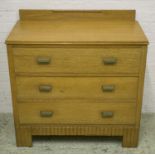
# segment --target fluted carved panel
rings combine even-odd
[[[117,126],[112,126],[94,125],[34,125],[30,127],[32,128],[31,129],[32,135],[87,135],[85,136],[89,135],[93,136],[97,135],[110,136],[124,136],[122,135],[126,134],[126,130],[132,131],[134,127],[130,126],[129,127]]]

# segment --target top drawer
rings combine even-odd
[[[140,62],[141,48],[126,48],[128,47],[120,48],[116,48],[112,47],[114,48],[15,48],[13,49],[15,69],[15,72],[20,73],[55,73],[62,74],[60,73],[71,74],[77,73],[90,74],[94,74],[111,73],[109,74],[116,73],[114,74],[121,73],[138,73],[139,71]]]

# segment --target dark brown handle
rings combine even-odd
[[[101,112],[101,116],[104,118],[108,118],[113,117],[113,112],[109,111],[103,111],[105,112]]]
[[[50,85],[40,85],[39,87],[39,91],[42,92],[50,92],[52,90],[52,86]]]
[[[40,111],[40,116],[43,117],[52,117],[53,113],[52,111]]]
[[[49,57],[38,57],[37,59],[37,63],[41,65],[45,65],[50,64],[51,60],[51,58]]]
[[[102,85],[102,91],[105,92],[111,92],[115,90],[115,85]]]
[[[108,57],[103,59],[103,63],[106,65],[113,65],[117,63],[117,58],[113,57]]]

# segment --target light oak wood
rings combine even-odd
[[[112,47],[94,48],[88,48],[90,47],[85,48],[81,48],[77,47],[71,48],[64,48],[60,47],[56,48],[15,48],[13,49],[15,66],[15,72],[20,73],[50,73],[59,74],[63,73],[68,74],[75,74],[73,73],[82,74],[80,73],[89,74],[105,74],[109,73],[120,74],[120,73],[135,74],[139,72],[139,69],[141,57],[141,48],[139,47],[135,48],[125,47],[127,48],[117,47],[118,46],[111,48]],[[37,60],[39,59],[37,58],[49,58],[50,62],[47,64],[38,64]],[[113,64],[104,64],[104,60],[108,59],[109,58],[115,58],[117,63]]]
[[[136,107],[135,109],[135,104],[115,103],[107,103],[109,104],[103,103],[97,103],[95,104],[87,102],[75,103],[74,102],[70,103],[61,101],[60,102],[44,103],[35,103],[37,104],[29,103],[20,104],[18,105],[19,109],[19,119],[21,124],[53,124],[51,123],[58,124],[135,124],[135,113]],[[53,115],[49,117],[44,117],[40,116],[40,111],[46,111],[53,112]],[[113,112],[113,116],[111,117],[102,117],[101,112],[106,112],[104,111],[109,111]]]
[[[138,22],[134,22],[130,21],[126,22],[122,21],[115,21],[117,22],[109,21],[94,21],[59,21],[59,20],[54,22],[52,21],[38,21],[24,21],[18,21],[12,32],[7,39],[6,43],[9,44],[147,44],[147,40]],[[64,26],[59,26],[61,25],[66,25]],[[48,35],[51,34],[53,35]]]
[[[136,147],[138,144],[138,139],[140,124],[145,69],[148,41],[139,24],[135,19],[135,11],[131,10],[85,11],[72,11],[28,10],[20,10],[20,19],[15,26],[9,35],[6,41],[7,45],[9,68],[10,73],[13,108],[16,133],[16,140],[17,146],[32,146],[32,135],[59,135],[110,136],[122,136],[122,147]],[[106,65],[103,62],[104,58],[110,58],[112,65]],[[111,91],[105,93],[105,88]],[[42,62],[38,64],[38,59]],[[113,63],[116,59],[118,63]],[[107,87],[102,87],[104,83]]]
[[[139,136],[138,132],[139,128],[128,128],[130,129],[126,129],[124,132],[123,137],[123,141],[122,146],[125,147],[136,147],[138,144],[138,136]]]
[[[46,124],[42,125],[38,124],[33,125],[35,124],[31,125],[31,129],[32,135],[74,135],[93,136],[91,135],[98,136],[123,136],[128,129],[128,131],[130,130],[137,129],[133,126],[135,125],[109,125],[103,124],[105,125],[99,124],[94,125],[92,124],[56,124],[51,124],[53,125]],[[27,125],[20,125],[23,127],[27,127]],[[137,130],[138,132],[138,129]]]
[[[138,22],[134,20],[134,11],[99,11],[95,12],[91,11],[90,12],[84,11],[72,11],[68,12],[64,11],[34,11],[32,10],[28,11],[24,11],[20,10],[20,17],[24,20],[19,20],[8,37],[6,41],[7,44],[146,44],[148,43],[147,39],[142,30]],[[108,20],[104,19],[107,18]],[[37,19],[40,18],[40,20]]]
[[[42,100],[48,100],[48,101],[52,99],[66,99],[64,98],[71,99],[99,99],[106,100],[111,99],[115,100],[119,99],[136,100],[137,98],[138,78],[133,77],[118,77],[120,78],[114,77],[84,77],[86,78],[80,77],[64,77],[66,78],[56,77],[17,77],[16,79],[17,95],[17,99],[20,101],[29,100],[27,101]],[[41,85],[44,86],[50,86],[51,88],[50,92],[46,91],[40,91],[39,88]],[[110,91],[103,90],[103,87],[109,86],[110,85],[114,86],[114,90]]]
[[[137,121],[136,125],[138,129],[140,127],[141,113],[142,108],[143,94],[144,85],[145,71],[146,64],[147,54],[147,46],[143,46],[141,53],[142,53],[141,64],[139,75],[139,80],[138,95],[137,102],[137,106],[136,119],[137,117],[136,123]]]
[[[90,20],[94,19],[107,20],[128,20],[134,21],[135,19],[135,10],[84,10],[81,11],[77,10],[21,10],[19,11],[20,19],[21,20],[29,20],[27,21],[34,20],[55,20],[59,19],[64,20],[69,20],[67,19],[76,20],[78,19],[83,20]]]
[[[32,139],[31,128],[27,126],[28,127],[24,127],[20,126],[21,127],[17,128],[16,136],[16,140],[17,146],[24,146],[31,147],[32,145]]]

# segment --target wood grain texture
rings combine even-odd
[[[143,94],[144,85],[145,71],[146,64],[147,54],[147,46],[143,46],[143,48],[141,52],[142,52],[141,63],[141,65],[139,75],[139,81],[138,92],[137,105],[136,120],[137,118],[136,122],[138,123],[136,123],[138,128],[140,127],[141,113],[142,108]]]
[[[139,69],[141,57],[141,48],[139,47],[135,48],[129,47],[96,47],[88,47],[86,48],[77,46],[73,48],[72,47],[64,48],[60,46],[61,47],[54,48],[53,49],[52,46],[48,48],[30,48],[18,47],[13,49],[14,58],[15,66],[15,72],[20,73],[51,73],[55,75],[64,73],[67,74],[102,74],[106,74],[110,73],[115,74],[135,74],[139,72]],[[38,58],[45,58],[43,57],[51,59],[50,63],[48,64],[38,64],[37,61]],[[106,58],[114,58],[116,59],[116,63],[110,65],[104,64],[104,60],[108,59]]]
[[[137,96],[138,78],[133,77],[118,77],[120,78],[114,77],[63,77],[65,78],[59,77],[16,77],[17,97],[18,101],[26,100],[31,101],[38,100],[43,100],[62,99],[101,99],[106,100],[111,99],[115,100],[119,99],[136,100]],[[48,92],[43,92],[39,90],[39,86],[48,86],[52,89]],[[109,92],[103,90],[103,87],[109,86],[110,85],[114,86],[114,90]]]
[[[18,126],[19,122],[18,121],[18,108],[16,104],[16,77],[14,73],[14,66],[13,53],[12,51],[13,49],[11,45],[7,45],[7,50],[8,62],[9,68],[10,82],[11,86],[12,100],[13,112],[14,118],[14,122],[15,126]]]
[[[32,145],[32,139],[31,128],[29,126],[25,127],[19,126],[21,127],[16,128],[16,142],[17,146],[24,146],[31,147]]]
[[[136,107],[135,109],[135,104],[131,103],[130,104],[124,103],[96,103],[82,102],[78,103],[74,102],[70,103],[62,101],[58,102],[40,103],[26,103],[20,104],[18,105],[19,109],[19,119],[21,124],[51,124],[135,124],[135,113]],[[48,111],[53,113],[53,115],[49,117],[44,117],[40,116],[40,111]],[[107,111],[113,112],[113,116],[111,117],[102,117],[101,112],[104,112]]]
[[[66,20],[70,19],[75,20],[79,19],[82,20],[91,20],[95,18],[102,20],[125,20],[130,21],[128,20],[134,21],[135,19],[135,10],[85,10],[79,11],[81,10],[23,10],[23,9],[19,11],[20,19],[21,20],[57,20],[57,19]]]
[[[41,11],[39,16],[47,18],[46,14],[51,15],[51,20],[34,20],[33,18],[38,18],[38,11],[31,11],[21,11],[21,19],[32,18],[32,20],[19,20],[11,32],[6,41],[7,44],[78,44],[120,44],[147,44],[148,41],[140,26],[138,22],[134,20],[134,11],[116,11],[111,11],[87,12],[82,12],[78,11],[76,12],[72,11],[68,12],[63,11],[62,13],[58,12],[58,13],[50,11]],[[104,18],[107,18],[110,20],[104,20]],[[58,14],[59,18],[54,14]],[[74,18],[78,16],[82,18]],[[119,18],[115,18],[115,16],[119,16]],[[119,20],[113,20],[114,18]],[[128,20],[123,20],[126,18]]]
[[[138,22],[134,22],[128,21],[129,22],[121,21],[92,21],[65,21],[67,20],[62,21],[58,20],[59,21],[18,21],[16,25],[12,31],[7,39],[6,43],[9,44],[146,44],[148,43],[147,39],[142,30]],[[66,25],[64,26],[59,26],[61,25]]]
[[[129,128],[125,130],[124,129],[123,138],[122,146],[125,147],[137,147],[138,143],[138,139],[139,135],[138,130],[140,129],[136,128]]]
[[[134,130],[135,128],[135,127],[131,125],[96,125],[89,125],[91,124],[86,125],[78,124],[79,125],[73,124],[68,124],[64,125],[58,124],[60,125],[55,124],[51,125],[41,125],[37,124],[39,125],[31,125],[31,131],[32,135],[74,135],[91,136],[122,136],[127,132],[125,131]],[[28,126],[26,125],[21,125],[24,126]]]

